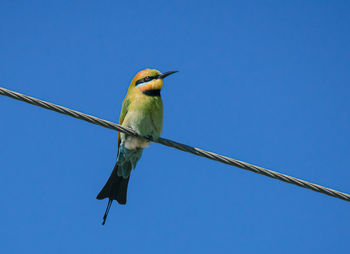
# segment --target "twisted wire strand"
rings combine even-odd
[[[237,160],[198,148],[186,145],[178,142],[163,138],[158,138],[156,141],[149,137],[144,137],[144,138],[157,143],[170,147],[199,156],[203,157],[233,166],[250,171],[292,184],[315,191],[350,202],[350,195],[346,193],[341,192],[315,184],[293,177],[270,170],[244,162]],[[8,96],[8,97],[25,102],[64,114],[79,119],[107,128],[119,131],[134,136],[140,136],[134,130],[114,123],[64,107],[51,103],[28,96],[0,87],[0,95]]]

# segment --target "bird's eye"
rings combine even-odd
[[[148,76],[143,79],[146,81],[150,81],[150,77]]]

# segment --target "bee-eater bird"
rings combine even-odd
[[[133,79],[128,89],[126,96],[123,101],[119,122],[123,126],[129,127],[136,131],[140,136],[149,137],[156,139],[160,136],[163,122],[163,104],[160,94],[163,84],[163,79],[178,71],[170,71],[162,73],[154,69],[146,69],[139,72]],[[118,132],[118,145],[117,160],[113,170],[107,182],[98,195],[97,199],[101,200],[105,198],[109,199],[103,219],[102,225],[104,225],[110,209],[113,199],[122,205],[126,204],[127,190],[129,180],[132,169],[135,169],[136,165],[142,154],[143,149],[149,146],[150,142],[142,138],[128,135]]]

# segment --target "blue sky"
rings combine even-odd
[[[140,1],[6,1],[0,2],[0,86],[109,120],[117,122],[122,101],[132,77],[140,70],[147,67],[156,68],[163,72],[176,69],[181,71],[166,80],[162,93],[165,116],[162,136],[222,154],[349,193],[350,189],[350,133],[349,70],[350,60],[350,4],[346,1]],[[126,207],[113,204],[106,226],[100,224],[107,202],[94,199],[109,176],[116,159],[116,132],[4,97],[0,97],[1,169],[0,185],[1,199],[0,253],[9,253],[293,253],[349,253],[350,203],[156,144],[145,150],[143,156],[131,178]]]

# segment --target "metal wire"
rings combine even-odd
[[[315,184],[280,173],[247,163],[240,161],[198,148],[179,143],[165,138],[159,138],[153,141],[150,137],[143,137],[149,140],[170,147],[183,151],[191,153],[195,155],[200,156],[227,164],[233,166],[247,170],[276,179],[305,188],[315,191],[347,201],[350,201],[350,195],[345,193],[341,192]],[[135,131],[129,128],[89,115],[60,106],[15,92],[0,87],[0,94],[18,100],[22,101],[51,110],[98,125],[111,129],[123,132],[130,135],[139,136]]]

